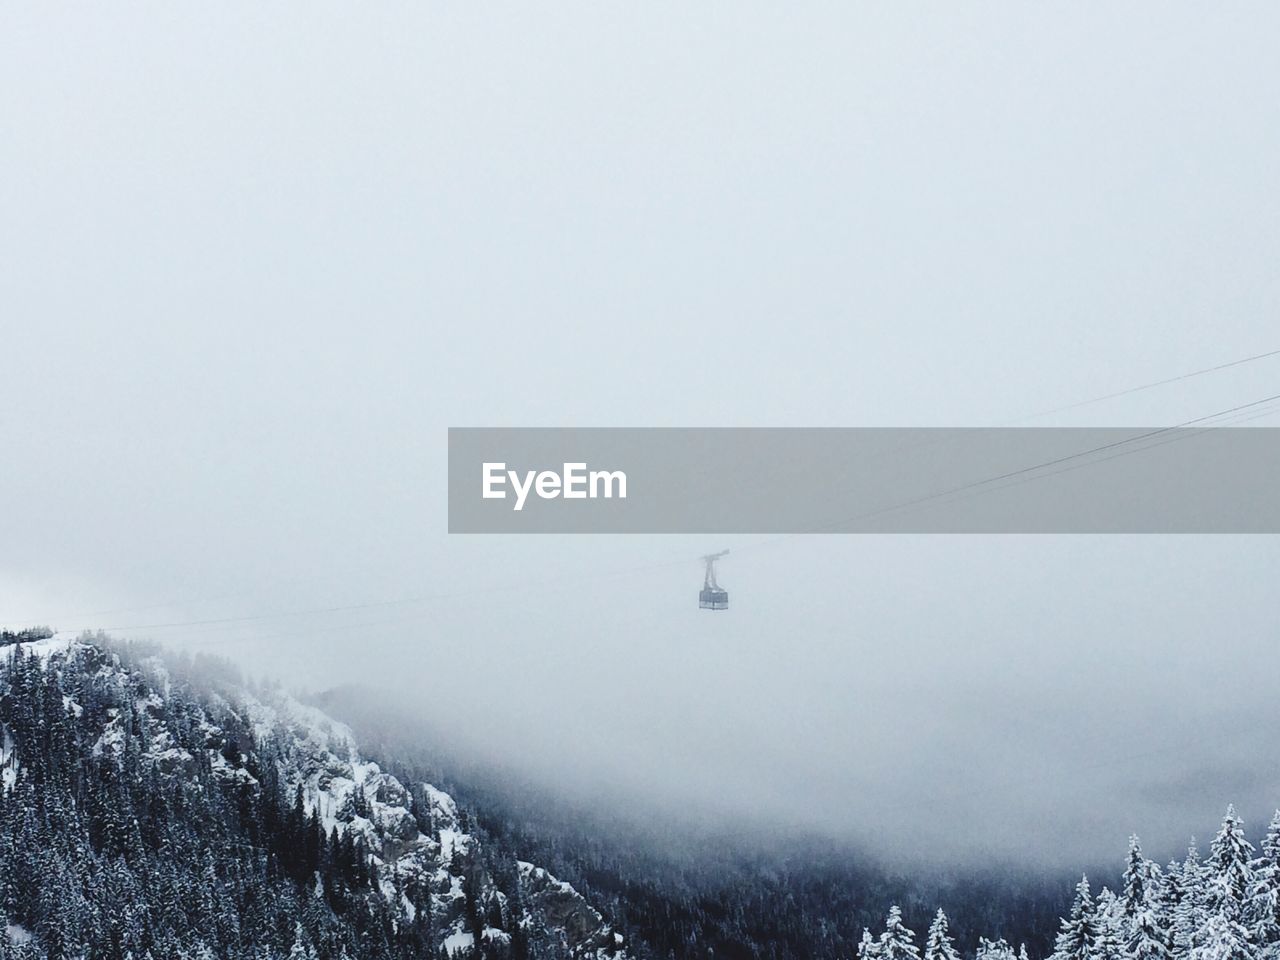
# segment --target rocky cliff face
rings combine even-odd
[[[397,887],[418,882],[431,890],[436,916],[447,932],[443,942],[451,953],[472,947],[474,935],[467,930],[466,864],[475,862],[479,841],[468,832],[454,799],[428,783],[405,784],[361,756],[350,729],[320,711],[281,694],[266,702],[250,697],[243,701],[258,738],[272,738],[290,745],[290,757],[282,771],[289,788],[301,787],[305,808],[317,812],[327,832],[335,828],[358,837],[367,851],[388,897],[395,897]],[[591,956],[606,960],[626,960],[623,939],[575,889],[534,864],[518,861],[520,924],[543,942],[549,940],[574,957]],[[509,895],[496,888],[494,877],[484,872],[477,880],[480,897],[497,901],[504,916],[510,913]],[[485,925],[483,938],[506,942],[510,931]],[[414,907],[404,899],[406,912]]]

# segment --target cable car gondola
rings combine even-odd
[[[715,564],[718,559],[728,554],[728,549],[717,553],[702,557],[705,564],[705,574],[703,587],[699,594],[699,609],[724,610],[728,608],[728,592],[719,585],[716,578]]]

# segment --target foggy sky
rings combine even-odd
[[[1209,829],[1233,799],[1255,828],[1280,800],[1275,754],[1279,545],[1267,537],[817,537],[450,538],[444,531],[447,426],[985,426],[1277,347],[1280,132],[1275,6],[967,4],[961,7],[565,4],[548,8],[301,5],[6,7],[0,15],[0,451],[0,624],[92,627],[220,653],[309,690],[354,680],[391,687],[470,749],[521,765],[570,791],[609,791],[853,837],[916,856],[1019,856],[1061,864],[1120,853],[1130,831],[1168,852]],[[1280,357],[1077,410],[1041,423],[1162,426],[1276,393]],[[695,609],[700,554],[727,547],[732,610],[715,616]]]

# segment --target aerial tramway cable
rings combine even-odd
[[[980,480],[859,515],[840,519],[800,533],[787,534],[745,545],[738,550],[768,546],[794,537],[836,529],[860,520],[991,487],[998,483],[1025,476],[1032,480],[1054,474],[1039,472],[1111,450],[1123,448],[1185,428],[1249,411],[1280,399],[1278,394],[1084,451]],[[489,586],[482,589],[431,594],[415,597],[330,606],[247,616],[181,620],[143,624],[123,624],[106,626],[103,630],[128,631],[256,623],[302,616],[314,616],[363,610],[380,609],[492,594],[496,588]],[[1277,349],[1196,370],[1033,414],[1023,419],[1033,419],[1110,400],[1280,355]],[[577,580],[591,580],[624,576],[634,573],[684,566],[686,559],[631,566],[584,577]],[[499,588],[511,592],[525,589],[554,586],[562,577]],[[183,605],[179,602],[118,609],[114,612],[137,611]],[[1252,419],[1271,414],[1267,411],[1237,419]],[[1139,448],[1114,455],[1142,452]],[[55,620],[60,618],[39,617],[31,620]],[[94,614],[78,614],[74,619]]]
[[[882,514],[909,508],[1020,477],[1035,479],[1050,475],[1037,472],[1072,463],[1097,454],[1110,452],[1114,455],[1128,455],[1141,452],[1145,448],[1124,449],[1138,443],[1160,437],[1170,437],[1173,432],[1258,408],[1280,400],[1280,393],[1123,439],[993,476],[854,516],[842,518],[800,533],[793,533],[758,541],[737,548],[739,552],[769,546],[798,537],[831,530]],[[434,594],[417,597],[332,606],[258,615],[131,625],[113,625],[101,628],[106,631],[143,630],[198,626],[255,623],[300,616],[321,615],[370,609],[378,609],[473,596],[492,595],[494,587]],[[579,581],[609,578],[686,565],[688,560],[672,560],[628,567],[575,579]],[[553,585],[562,579],[554,579],[496,588],[508,592]]]

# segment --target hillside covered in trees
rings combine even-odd
[[[1280,813],[1256,850],[1231,809],[1203,861],[1195,849],[1163,867],[1144,857],[1135,837],[1114,890],[1081,880],[1071,901],[1069,882],[1019,884],[1018,878],[903,878],[866,863],[842,866],[836,855],[801,849],[791,861],[714,852],[712,845],[691,845],[679,864],[593,821],[553,815],[533,794],[458,772],[446,776],[426,754],[385,734],[357,737],[348,726],[270,686],[244,684],[228,664],[171,656],[97,636],[70,642],[43,630],[6,636],[0,658],[0,958],[118,960],[194,958],[336,960],[494,960],[728,958],[829,958],[839,960],[1239,960],[1280,958]]]
[[[517,960],[567,956],[623,960],[623,940],[578,893],[543,870],[484,840],[449,796],[422,782],[406,786],[360,755],[346,728],[274,689],[246,689],[224,665],[157,658],[147,651],[107,643],[17,639],[0,656],[0,957],[102,960],[185,960],[189,959],[402,960],[451,954]]]

